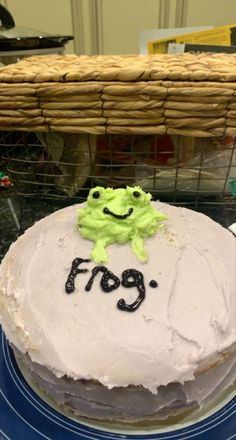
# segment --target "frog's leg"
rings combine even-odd
[[[134,253],[137,257],[137,258],[143,262],[146,262],[148,257],[146,250],[145,252],[144,244],[144,240],[139,235],[136,235],[132,238],[131,242],[131,246]]]
[[[94,247],[91,254],[92,259],[97,263],[107,263],[108,259],[108,255],[107,252],[105,248],[109,243],[106,239],[97,239],[95,243]]]

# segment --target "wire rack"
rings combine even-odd
[[[140,185],[143,189],[152,193],[154,199],[159,199],[178,204],[191,204],[198,208],[199,203],[212,204],[236,203],[234,196],[234,188],[236,184],[236,140],[230,137],[218,138],[191,138],[179,136],[156,136],[114,135],[98,136],[83,134],[44,134],[38,133],[0,132],[1,168],[9,177],[11,184],[11,191],[20,196],[59,200],[74,202],[84,200],[90,188],[99,185],[103,186],[122,187],[128,185]]]

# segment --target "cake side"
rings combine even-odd
[[[165,420],[174,417],[183,417],[190,411],[196,410],[209,403],[214,403],[218,396],[229,390],[233,385],[236,379],[235,371],[236,367],[236,352],[229,354],[224,363],[220,364],[184,383],[171,383],[166,386],[158,387],[156,395],[141,386],[115,387],[110,389],[93,380],[75,380],[65,376],[59,379],[47,368],[31,361],[28,355],[24,355],[14,348],[15,357],[23,373],[32,386],[50,400],[62,411],[70,415],[87,417],[97,419],[116,421],[131,423],[156,421]]]

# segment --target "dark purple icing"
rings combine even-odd
[[[110,211],[106,206],[103,210],[103,212],[104,214],[109,215],[115,218],[120,219],[125,219],[131,215],[133,211],[133,208],[130,208],[126,214],[121,215],[117,214],[112,211]]]
[[[158,285],[157,281],[153,279],[154,280],[152,280],[149,282],[149,286],[153,288],[157,288],[158,286]]]
[[[110,271],[104,266],[96,266],[96,267],[92,269],[92,275],[89,280],[85,287],[85,291],[90,291],[93,283],[93,281],[98,272],[102,272],[103,273],[100,284],[103,291],[107,293],[112,291],[116,289],[120,286],[120,282],[119,278]],[[110,285],[109,281],[113,281],[112,285],[111,283]]]
[[[133,194],[133,195],[135,198],[139,198],[141,195],[142,194],[138,191],[134,191]]]
[[[127,304],[123,298],[118,301],[117,306],[120,310],[126,311],[133,312],[138,309],[138,308],[145,298],[145,291],[144,278],[142,273],[141,272],[134,269],[126,269],[122,274],[122,285],[127,288],[136,287],[139,293],[139,295],[135,301],[131,304]]]
[[[100,194],[99,191],[94,191],[96,192],[93,192],[92,196],[95,200],[96,199],[100,198]]]
[[[138,296],[134,302],[128,305],[125,300],[122,298],[117,302],[117,306],[119,310],[130,312],[136,311],[144,300],[146,292],[143,273],[135,269],[128,269],[123,271],[121,275],[121,282],[119,278],[112,272],[108,270],[105,266],[97,266],[92,269],[92,274],[89,279],[85,287],[85,291],[90,291],[92,287],[95,278],[100,271],[102,274],[100,285],[103,292],[107,293],[111,292],[116,289],[122,284],[123,287],[129,288],[136,287],[138,291]],[[71,269],[65,285],[65,289],[68,295],[75,291],[75,277],[80,273],[84,273],[89,272],[87,268],[81,269],[79,266],[83,263],[87,263],[92,261],[88,259],[79,258],[75,258],[72,263]],[[148,283],[150,287],[155,288],[159,286],[156,280],[152,280]]]
[[[75,282],[75,277],[80,273],[84,273],[88,272],[88,269],[80,269],[79,267],[81,263],[85,262],[89,262],[92,260],[80,258],[75,258],[72,263],[71,269],[65,285],[65,289],[68,294],[73,293],[75,289],[74,280]]]

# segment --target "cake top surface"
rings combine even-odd
[[[92,259],[98,263],[108,263],[108,256],[105,247],[112,243],[117,243],[122,244],[130,242],[134,253],[140,261],[147,262],[148,256],[144,247],[144,238],[152,235],[163,226],[161,221],[167,219],[166,215],[162,214],[150,204],[151,198],[151,194],[144,192],[139,186],[122,188],[115,189],[111,188],[104,188],[99,186],[90,190],[85,208],[80,209],[78,223],[81,236],[96,242],[91,255]]]
[[[94,243],[79,234],[77,223],[78,211],[84,210],[84,205],[76,205],[60,210],[40,221],[26,231],[11,247],[0,267],[0,319],[8,339],[20,350],[28,353],[32,360],[48,367],[59,377],[66,375],[75,379],[88,379],[96,380],[110,388],[116,386],[141,385],[155,393],[158,386],[173,382],[191,379],[202,361],[231,346],[236,340],[235,316],[236,312],[236,240],[231,233],[207,217],[193,211],[160,203],[152,202],[152,207],[167,216],[162,229],[144,240],[149,257],[146,263],[141,262],[134,254],[129,243],[121,244],[113,243],[109,245],[109,259],[104,270],[97,269],[98,265],[89,259]],[[73,263],[76,259],[79,264],[75,269],[74,288],[67,292],[66,285],[73,268]],[[121,301],[128,306],[135,304],[142,294],[142,300],[131,314],[127,308],[118,307]]]

